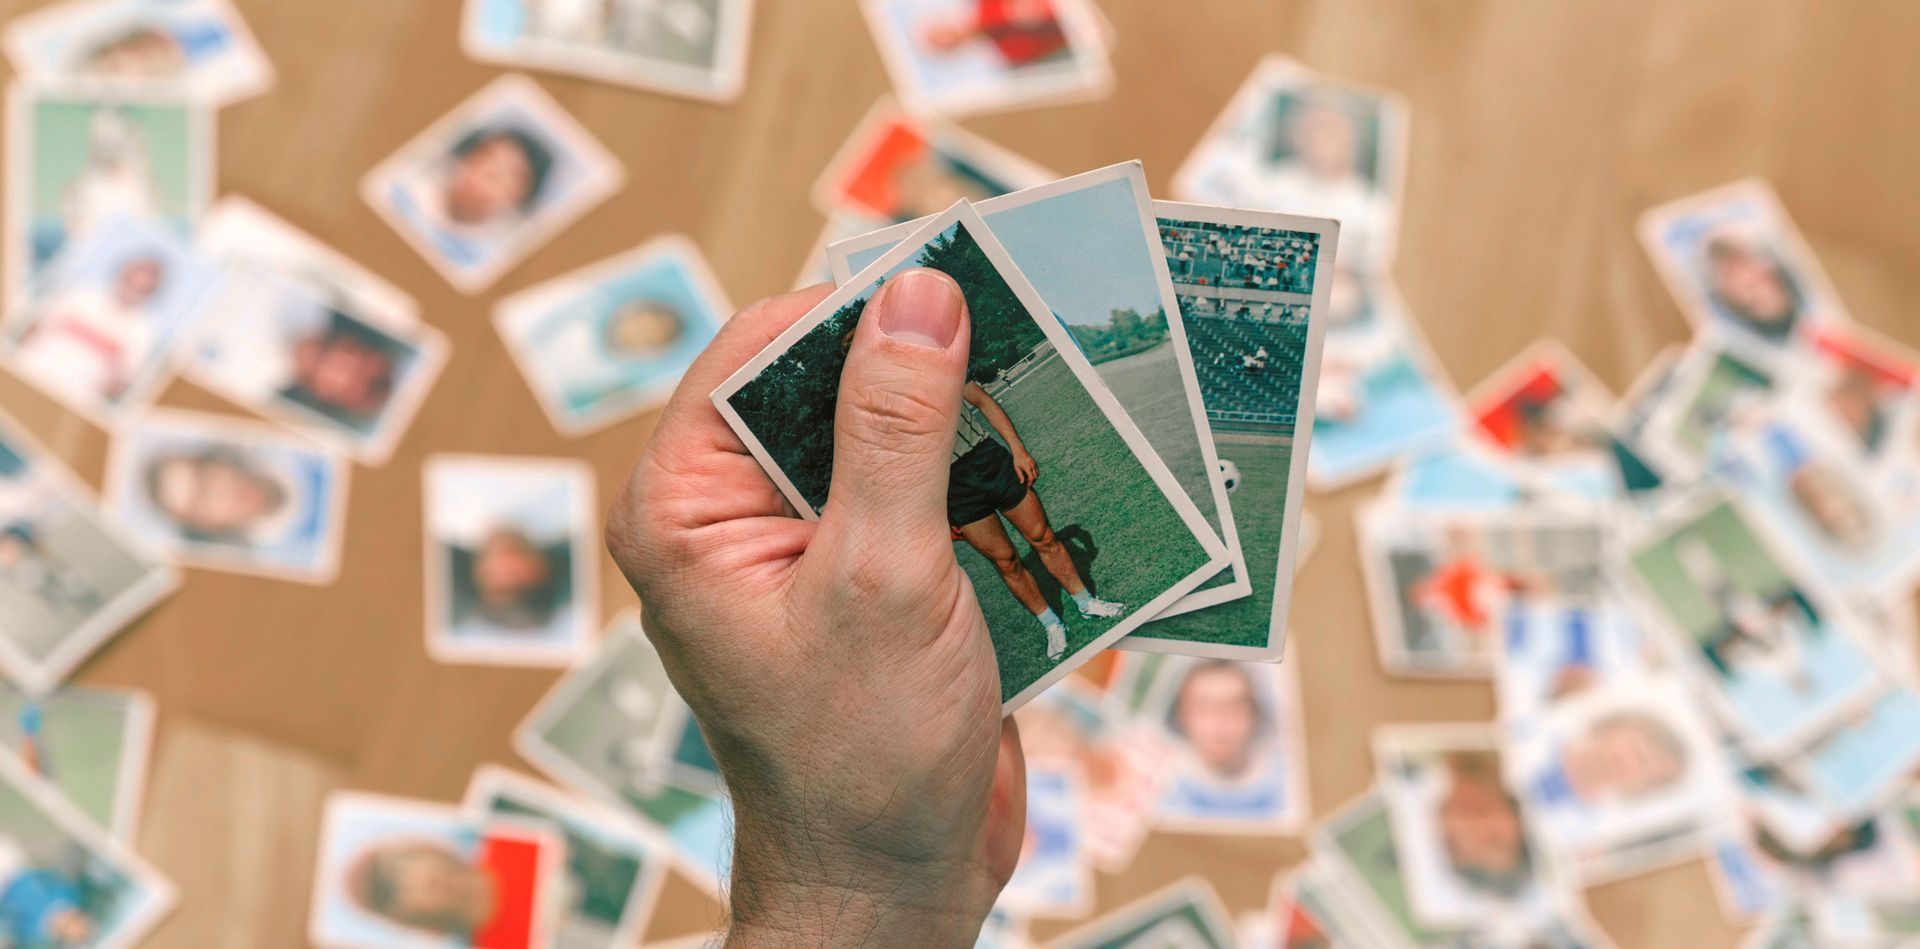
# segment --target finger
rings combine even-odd
[[[1025,835],[1027,781],[1023,750],[1016,719],[1011,715],[1002,719],[1002,729],[995,769],[994,784],[987,815],[987,829],[984,839],[984,860],[994,879],[1003,886],[1011,876],[1018,862]]]
[[[887,536],[945,526],[949,466],[969,347],[966,303],[953,279],[934,270],[913,269],[890,280],[868,304],[856,328],[841,377],[836,416],[833,468],[827,510],[839,524],[862,534],[870,530]]]

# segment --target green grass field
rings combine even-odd
[[[1038,492],[1057,536],[1067,545],[1090,589],[1099,597],[1125,603],[1130,612],[1206,565],[1208,555],[1062,360],[1057,358],[1025,374],[1015,385],[996,394],[1039,466]],[[973,584],[993,638],[1001,672],[1003,699],[1012,697],[1056,665],[1045,657],[1045,634],[1029,612],[1014,599],[991,564],[964,542],[955,542],[956,556]],[[1116,619],[1081,619],[1025,542],[1007,525],[1027,565],[1058,614],[1068,623],[1069,656],[1115,626]]]
[[[1220,458],[1236,463],[1241,475],[1240,485],[1229,497],[1238,534],[1247,562],[1252,591],[1250,596],[1147,624],[1133,635],[1197,642],[1263,647],[1268,640],[1279,545],[1283,531],[1292,451],[1291,443],[1262,437],[1222,435],[1216,441]]]
[[[41,700],[43,751],[54,783],[78,809],[103,826],[109,826],[113,817],[127,740],[127,721],[132,712],[130,700],[121,694],[80,689],[60,690]],[[0,685],[0,743],[17,754],[23,741],[18,722],[24,696],[10,685]]]

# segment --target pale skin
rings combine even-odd
[[[1039,497],[1032,487],[1038,475],[1038,465],[1021,441],[1009,415],[979,383],[969,381],[961,397],[976,409],[1003,439],[1013,457],[1016,476],[1029,489],[1016,507],[1003,513],[1039,555],[1047,569],[1069,594],[1079,595],[1087,589],[1065,546],[1055,537]],[[1024,565],[999,516],[991,515],[959,528],[963,538],[994,565],[1011,594],[1032,613],[1038,614],[1049,608],[1036,581]]]
[[[679,692],[696,714],[728,784],[736,816],[727,946],[909,945],[969,946],[1017,860],[1024,830],[1024,764],[1012,718],[1002,719],[994,650],[972,588],[954,558],[944,511],[950,453],[964,381],[968,333],[964,302],[950,279],[928,270],[895,276],[869,303],[850,344],[838,401],[832,489],[819,521],[800,520],[708,400],[710,391],[830,293],[824,285],[755,304],[732,318],[690,370],[665,411],[607,518],[608,548],[643,600],[646,628]]]

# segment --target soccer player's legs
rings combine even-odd
[[[1108,618],[1120,616],[1125,611],[1122,604],[1092,597],[1070,553],[1053,532],[1038,493],[1029,488],[1017,504],[1003,512],[1033,547],[1048,570],[1067,592],[1082,616],[1093,618]]]
[[[1065,625],[1047,604],[1033,576],[1021,561],[1016,548],[997,514],[989,513],[985,517],[957,527],[961,537],[993,565],[1013,597],[1030,611],[1042,625],[1047,638],[1047,654],[1049,659],[1058,659],[1065,651]]]

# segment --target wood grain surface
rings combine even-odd
[[[218,193],[246,195],[408,290],[453,342],[453,358],[404,443],[385,467],[354,470],[342,573],[326,588],[192,570],[182,591],[85,666],[80,682],[145,688],[158,700],[159,727],[139,847],[183,887],[183,903],[153,941],[165,947],[299,945],[320,806],[328,790],[352,788],[456,801],[477,764],[527,766],[510,751],[508,733],[553,680],[554,672],[435,664],[423,651],[419,464],[433,451],[571,456],[593,464],[606,502],[657,419],[648,415],[577,440],[553,432],[488,322],[492,299],[670,232],[699,243],[736,303],[785,290],[822,223],[807,188],[888,81],[853,0],[759,0],[745,97],[728,107],[700,104],[560,76],[536,78],[625,164],[627,187],[477,298],[457,294],[356,196],[362,174],[501,70],[469,61],[457,47],[457,0],[236,0],[279,72],[275,89],[218,115]],[[1261,55],[1283,51],[1329,73],[1404,92],[1413,113],[1397,281],[1455,383],[1464,390],[1540,335],[1559,336],[1617,391],[1687,327],[1633,237],[1634,218],[1647,206],[1746,175],[1770,177],[1858,319],[1911,345],[1920,341],[1920,198],[1912,157],[1920,151],[1920,4],[1767,0],[1434,0],[1426,3],[1264,0],[1105,0],[1119,33],[1117,94],[1101,103],[982,117],[967,127],[1062,174],[1140,157],[1158,190]],[[1372,483],[1308,500],[1327,532],[1299,578],[1291,661],[1303,663],[1314,810],[1327,814],[1370,781],[1369,730],[1393,721],[1489,719],[1494,703],[1484,684],[1392,681],[1379,672],[1364,610],[1350,521],[1355,503],[1379,489]],[[1304,855],[1300,840],[1157,835],[1126,874],[1099,879],[1099,905],[1108,908],[1185,874],[1204,873],[1236,912],[1262,904],[1273,874]],[[1695,863],[1590,892],[1595,916],[1622,946],[1730,946],[1739,931],[1719,917],[1704,869]],[[12,377],[0,376],[0,401],[97,485],[107,437]],[[685,935],[717,920],[718,908],[676,879],[646,937]],[[166,391],[163,404],[231,413],[238,410],[183,381]],[[607,614],[633,600],[609,561],[602,563]],[[41,4],[0,0],[4,18]]]

